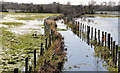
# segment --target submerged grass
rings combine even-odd
[[[58,31],[67,31],[67,29],[63,29],[57,28]]]
[[[24,25],[24,23],[16,22],[2,22],[2,24],[7,25],[13,25],[17,26],[20,25]]]
[[[16,17],[17,20],[34,20],[34,18],[26,17]]]

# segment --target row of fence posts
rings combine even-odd
[[[97,30],[97,28],[94,28],[88,25],[83,24],[78,21],[76,21],[76,26],[78,23],[79,27],[78,25],[79,29],[79,35],[80,39],[84,40],[89,46],[90,44],[90,39],[91,41],[91,47],[94,46],[94,47],[98,45],[99,46],[103,47],[104,46],[109,49],[110,53],[112,56],[115,67],[115,68],[119,68],[118,69],[118,72],[120,72],[120,49],[118,52],[118,45],[115,44],[115,41],[113,41],[113,37],[112,39],[111,34],[100,30]],[[85,33],[86,36],[85,37],[84,39],[82,34]],[[102,34],[102,38],[100,38],[101,33],[100,35],[101,32]],[[117,66],[117,61],[118,63],[118,67]],[[94,36],[94,40],[93,37],[93,35]],[[91,31],[91,36],[90,34]],[[92,34],[94,33],[94,35]],[[107,37],[108,35],[108,39]],[[93,31],[94,29],[94,32]],[[94,41],[94,44],[93,42]]]
[[[40,54],[40,56],[43,56],[45,50],[49,50],[48,49],[51,45],[52,41],[53,43],[53,38],[54,32],[49,28],[50,29],[49,33],[49,37],[48,36],[45,40],[45,48],[43,48],[43,43],[41,43]],[[25,58],[25,73],[31,73],[32,69],[31,65],[30,67],[29,65],[29,69],[28,71],[28,66],[29,58],[27,58],[29,57]],[[36,68],[36,63],[37,65],[36,60],[36,49],[34,49],[34,68]],[[18,73],[19,71],[18,67],[17,69],[16,67],[14,70],[14,73]],[[48,37],[49,38],[49,42],[48,39]],[[44,27],[46,28],[47,26]],[[44,23],[46,24],[46,22]]]

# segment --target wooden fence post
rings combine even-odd
[[[93,27],[91,27],[91,47],[92,49],[93,37]]]
[[[118,63],[118,73],[120,72],[120,49],[119,51],[118,54],[119,52]]]
[[[14,73],[18,73],[18,68],[15,68],[14,71]]]
[[[27,73],[31,73],[32,68],[33,67],[29,66],[29,72]]]
[[[116,53],[115,58],[115,68],[117,68],[117,59],[118,49],[118,45],[116,45],[116,51],[115,55]]]
[[[112,53],[113,49],[113,38],[111,36],[111,48],[110,50]]]
[[[49,48],[51,45],[51,34],[49,34]]]
[[[28,56],[25,60],[25,73],[27,73],[28,67]]]
[[[80,32],[80,40],[81,38],[81,24],[79,24]]]
[[[85,42],[86,40],[86,24],[85,26]]]
[[[106,45],[106,38],[107,32],[105,32],[105,47]]]
[[[36,68],[36,49],[34,49],[34,68]]]
[[[98,30],[98,45],[100,45],[100,30]]]
[[[110,33],[108,33],[108,47],[110,51]]]
[[[96,40],[96,27],[95,29],[94,40]]]
[[[47,37],[45,40],[45,49],[48,50],[47,45]]]
[[[83,40],[83,24],[81,24],[82,29],[81,27],[82,33],[82,42]]]
[[[40,55],[43,55],[43,43],[41,43]]]
[[[97,43],[96,32],[96,27],[95,29],[94,40],[94,47]]]
[[[87,39],[88,41],[87,42],[89,46],[89,38],[90,30],[90,26],[88,26],[87,29]]]
[[[115,62],[115,41],[113,41],[113,51],[112,53],[113,57],[113,62]]]
[[[104,46],[104,31],[102,31],[102,46]]]

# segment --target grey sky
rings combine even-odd
[[[55,2],[59,2],[60,3],[65,4],[70,1],[72,5],[79,5],[80,3],[85,4],[89,4],[87,3],[91,0],[4,0],[2,1],[15,2],[24,3],[28,3],[41,4],[47,4]],[[93,0],[97,2],[97,4],[99,4],[104,1],[108,2],[111,1],[116,1],[114,2],[118,3],[118,1],[120,1],[120,0],[95,0]]]

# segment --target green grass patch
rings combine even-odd
[[[37,18],[44,18],[49,16],[44,16],[40,15],[42,16],[31,16],[31,17],[36,19]]]
[[[84,16],[95,17],[112,17],[110,18],[120,17],[120,16],[116,16],[110,15],[95,15],[97,14],[93,15],[91,15],[85,14],[87,15],[82,15]]]
[[[57,28],[58,31],[67,31],[67,29],[63,29]]]
[[[9,25],[13,25],[17,26],[20,25],[24,25],[24,23],[16,22],[3,22],[0,24]]]
[[[8,61],[3,64],[4,65],[8,65],[8,63],[16,63],[17,65],[18,61],[21,65],[24,60],[25,62],[25,59],[28,55],[30,58],[33,57],[33,53],[35,48],[36,49],[38,53],[40,49],[40,45],[42,41],[44,45],[44,41],[45,37],[42,35],[38,35],[34,33],[32,33],[21,35],[16,35],[16,34],[9,31],[6,31],[6,28],[1,28],[2,32],[2,36],[1,34],[0,38],[2,38],[2,43],[3,49],[2,47],[3,51],[2,52],[6,53],[2,55],[1,59],[6,61]],[[9,67],[8,70],[10,70]],[[28,59],[30,60],[32,59]],[[22,64],[21,66],[23,66]]]
[[[17,20],[34,20],[38,18],[44,18],[48,16],[30,16],[28,17],[16,17]]]
[[[34,18],[28,17],[16,17],[17,20],[34,20]]]

